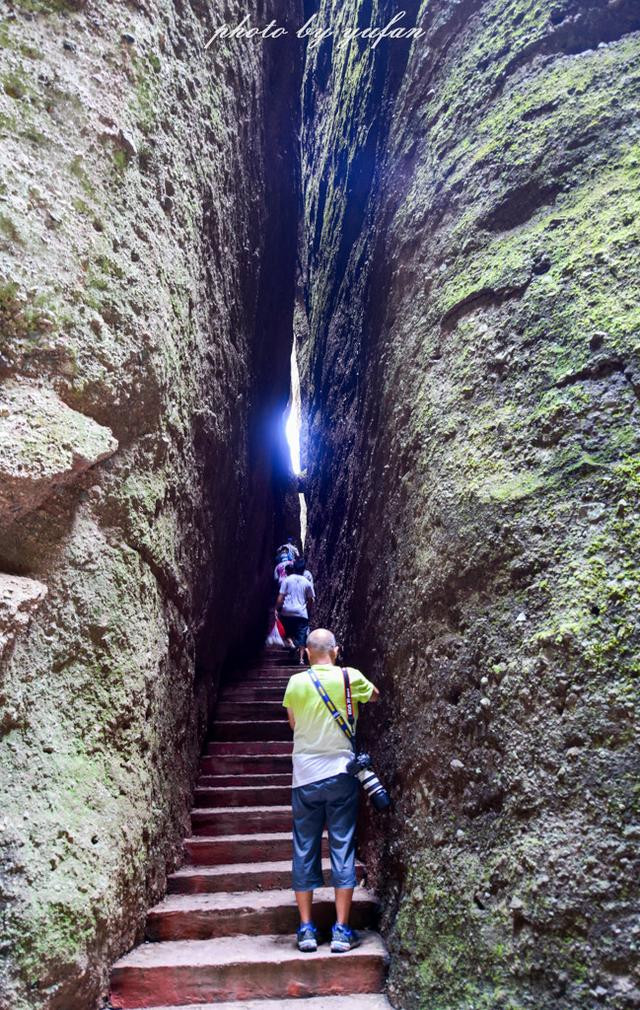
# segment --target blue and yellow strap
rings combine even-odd
[[[310,676],[319,695],[334,719],[353,747],[355,747],[355,733],[329,696],[314,671],[310,667],[307,672]],[[348,705],[348,712],[351,707],[351,718],[353,718],[352,711],[352,707]],[[348,674],[346,682],[348,684]]]

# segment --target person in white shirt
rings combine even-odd
[[[303,558],[297,558],[293,563],[293,572],[281,580],[276,604],[276,608],[279,613],[292,649],[298,649],[300,665],[304,660],[304,653],[309,630],[310,609],[316,598],[312,584],[305,576],[306,565]]]
[[[289,574],[293,574],[293,562],[286,560],[277,564],[274,571],[274,580],[279,583]],[[313,576],[309,569],[305,568],[303,575],[310,583],[313,589],[314,587],[314,581]]]

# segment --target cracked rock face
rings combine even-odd
[[[6,381],[0,388],[0,522],[9,523],[22,514],[37,508],[53,489],[113,454],[118,445],[110,430],[65,405],[52,391],[27,383]]]
[[[276,525],[285,487],[281,445],[265,433],[287,401],[295,252],[296,194],[294,144],[297,48],[278,46],[278,65],[271,65],[266,49],[230,44],[205,53],[216,12],[200,3],[31,0],[4,4],[0,26],[0,543],[0,870],[0,1007],[15,1010],[88,1010],[99,1005],[110,963],[139,939],[146,908],[162,894],[167,873],[180,863],[198,754],[222,661],[235,640],[251,640],[250,618],[263,613],[272,561],[260,570],[263,547],[286,532]],[[266,78],[278,97],[264,108]],[[242,20],[241,5],[232,1],[228,19]]]
[[[24,578],[4,574],[0,574],[0,660],[8,645],[12,642],[18,632],[28,624],[30,616],[44,598],[47,592],[47,587],[34,579]]]
[[[307,417],[310,562],[318,576],[320,615],[349,645],[348,657],[379,683],[386,701],[364,717],[379,772],[392,787],[395,807],[387,823],[369,822],[369,862],[387,903],[385,927],[392,954],[391,996],[399,1007],[456,1010],[482,1007],[569,1010],[603,1005],[621,1010],[640,1006],[638,906],[638,600],[640,404],[638,317],[640,181],[640,11],[634,2],[433,1],[419,19],[427,34],[412,45],[323,47],[308,57],[304,81],[302,295],[297,317]],[[368,20],[368,9],[354,0],[332,14],[334,26]],[[392,6],[372,5],[382,21]]]

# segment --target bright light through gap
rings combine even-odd
[[[291,398],[286,414],[285,433],[289,447],[292,470],[298,476],[301,472],[300,433],[301,425],[301,409],[299,375],[294,344],[291,355]]]

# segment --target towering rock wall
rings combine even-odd
[[[0,791],[0,1006],[5,1010],[85,1010],[97,1006],[107,965],[135,941],[145,911],[180,855],[197,755],[221,662],[236,638],[246,637],[251,614],[262,613],[263,594],[283,482],[282,454],[274,422],[286,404],[297,212],[295,166],[297,49],[279,44],[277,63],[266,46],[223,43],[204,51],[213,22],[242,19],[242,5],[152,0],[130,3],[18,0],[1,4],[0,39]]]
[[[304,231],[301,246],[304,298],[298,316],[308,427],[309,546],[322,601],[320,614],[348,643],[350,660],[362,665],[383,690],[384,704],[366,717],[377,763],[392,787],[395,807],[387,822],[369,823],[369,858],[386,901],[386,926],[392,953],[391,994],[398,1007],[439,1009],[640,1007],[638,900],[640,817],[634,723],[637,718],[640,378],[638,351],[640,12],[633,1],[432,0],[407,11],[427,32],[411,45],[326,42],[308,53],[303,88]],[[391,4],[351,2],[321,6],[321,19],[335,28],[387,20]]]

